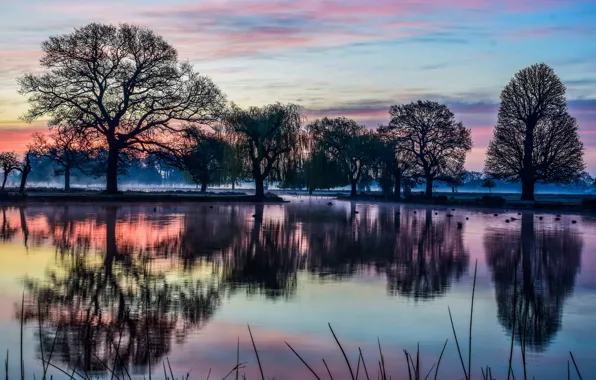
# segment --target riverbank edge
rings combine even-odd
[[[506,201],[500,204],[479,201],[447,200],[435,198],[429,199],[418,198],[410,199],[397,199],[389,197],[372,195],[359,195],[354,197],[348,196],[336,196],[335,199],[345,201],[352,201],[376,203],[395,203],[412,205],[431,206],[454,207],[463,207],[477,209],[488,209],[499,210],[508,209],[532,211],[560,211],[586,213],[596,213],[596,208],[588,208],[581,205],[583,204],[570,204],[534,201]],[[587,198],[591,200],[596,198]]]
[[[5,195],[0,197],[0,204],[23,203],[62,203],[66,202],[85,203],[125,202],[126,203],[136,202],[143,203],[246,203],[284,204],[289,202],[280,197],[276,196],[257,197],[253,195],[225,195],[219,196],[215,195],[183,194],[133,193],[125,194],[64,194],[42,195]]]

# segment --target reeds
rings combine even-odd
[[[345,362],[347,371],[352,380],[364,379],[370,380],[369,369],[377,367],[377,379],[386,380],[406,378],[410,380],[417,380],[440,379],[439,371],[441,362],[450,339],[446,339],[436,362],[427,371],[423,372],[419,344],[414,355],[403,349],[408,374],[396,374],[394,378],[387,372],[385,355],[379,338],[377,338],[378,358],[374,366],[367,365],[362,349],[358,346],[358,359],[355,372],[344,347],[329,322],[328,327],[339,350]],[[60,378],[71,380],[92,380],[91,376],[80,363],[80,357],[74,368],[64,369],[51,362],[56,341],[60,332],[60,324],[57,328],[49,351],[44,347],[42,337],[42,328],[41,309],[38,303],[38,320],[40,355],[39,359],[42,364],[41,380],[48,380],[48,373],[50,367],[54,369],[60,373]],[[448,311],[456,348],[465,380],[471,380],[473,371],[472,362],[472,332],[477,270],[476,262],[474,273],[469,322],[469,330],[467,363],[465,363],[452,315],[449,306]],[[122,334],[120,329],[117,344],[110,338],[115,352],[113,363],[106,363],[95,355],[112,380],[133,380],[119,353]],[[322,358],[326,372],[326,376],[321,375],[316,372],[312,365],[307,362],[290,343],[285,342],[290,351],[298,358],[312,378],[320,380],[327,376],[332,380],[334,377],[326,361]],[[523,320],[519,327],[521,339],[521,355],[524,380],[528,380],[526,358],[526,329],[527,311],[523,311]],[[240,375],[240,370],[246,368],[247,362],[240,362],[240,342],[238,338],[236,354],[236,364],[222,380],[226,380],[233,375],[235,380],[246,379],[245,374]],[[23,293],[20,320],[20,374],[21,380],[25,380],[25,367],[23,355],[24,313],[24,303],[25,299]],[[165,380],[190,380],[190,371],[179,377],[175,376],[169,359],[167,356],[162,363],[163,375]],[[514,350],[514,341],[516,329],[515,315],[511,330],[511,341],[508,362],[507,380],[516,379],[512,365]],[[265,373],[257,347],[250,326],[247,326],[253,349],[258,365],[261,380],[266,380]],[[579,367],[572,352],[568,352],[571,360],[567,362],[567,379],[572,380],[571,362],[578,379],[583,380]],[[496,380],[490,366],[480,367],[480,371],[483,380]],[[512,301],[514,311],[517,303],[517,275],[514,271],[514,295]],[[7,349],[5,362],[6,380],[9,380],[9,352]],[[210,368],[205,379],[209,380],[211,376]],[[151,368],[147,374],[151,380]],[[50,375],[49,380],[54,380]]]

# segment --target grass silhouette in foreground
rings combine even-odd
[[[53,375],[48,377],[48,371],[50,367],[59,371],[66,379],[77,380],[89,380],[99,377],[91,375],[83,369],[77,370],[80,358],[76,367],[64,369],[51,362],[57,335],[57,332],[49,351],[45,353],[40,334],[40,360],[42,364],[42,371],[41,380],[53,379]],[[448,342],[447,338],[436,363],[433,363],[429,371],[425,374],[421,373],[420,352],[418,345],[415,356],[406,350],[402,350],[408,367],[407,380],[418,380],[439,379],[439,368]],[[476,261],[474,273],[469,324],[468,351],[467,366],[466,365],[456,330],[454,325],[450,307],[448,310],[452,331],[465,380],[471,380],[472,366],[472,332],[475,290],[476,286],[477,264]],[[329,329],[345,361],[351,380],[363,379],[370,380],[369,368],[374,368],[367,365],[360,347],[355,371],[340,341],[329,322]],[[94,354],[107,371],[111,380],[132,380],[131,376],[119,354],[120,340],[118,345],[114,344],[115,354],[115,359],[111,367]],[[384,380],[393,379],[387,372],[382,346],[379,338],[377,338],[379,352],[379,356],[375,364],[378,379]],[[20,379],[25,380],[25,368],[23,355],[24,303],[24,292],[21,307],[20,330]],[[247,379],[244,374],[240,375],[240,370],[246,367],[246,362],[240,362],[239,351],[239,338],[237,348],[236,363],[223,379]],[[175,376],[168,357],[162,363],[164,378],[168,380],[187,380],[191,379],[190,371],[179,377]],[[249,325],[247,325],[254,353],[258,364],[261,380],[268,379],[261,363],[258,350]],[[289,343],[284,342],[293,353],[304,365],[313,378],[320,380],[323,379]],[[512,365],[515,331],[512,331],[510,349],[508,361],[508,371],[507,380],[516,379]],[[567,360],[567,379],[571,380],[571,364],[579,379],[584,380],[572,352],[569,352],[571,362]],[[523,367],[523,379],[534,378],[527,375],[525,337],[524,333],[521,345],[521,351]],[[497,380],[493,375],[490,366],[481,367],[482,380]],[[7,349],[5,364],[6,380],[9,380],[9,353]],[[327,374],[331,380],[335,380],[324,358],[322,358]],[[149,364],[149,373],[146,379],[152,380],[152,370]],[[514,291],[513,304],[517,303],[517,292]],[[205,379],[210,380],[211,368]],[[399,378],[406,378],[404,374],[400,374]],[[513,287],[517,289],[517,280]],[[515,330],[515,320],[512,325]],[[41,320],[39,326],[41,332]],[[434,377],[430,377],[434,371]],[[525,320],[523,324],[525,331]],[[34,374],[33,378],[38,379]]]

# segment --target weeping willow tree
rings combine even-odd
[[[240,148],[248,158],[250,162],[250,171],[255,184],[255,197],[264,197],[264,187],[265,181],[280,181],[284,171],[280,169],[287,165],[290,161],[295,159],[300,147],[300,134],[302,122],[301,107],[294,104],[286,104],[276,103],[260,107],[251,107],[244,110],[233,104],[223,118],[224,130],[233,136],[238,142]]]
[[[310,123],[308,128],[316,145],[316,149],[326,155],[329,162],[337,163],[344,175],[344,181],[351,186],[351,192],[350,196],[356,196],[357,184],[362,180],[369,177],[369,171],[374,163],[375,157],[375,153],[378,148],[378,139],[362,125],[358,124],[353,120],[341,117],[333,119],[325,118]],[[327,175],[326,172],[315,173],[323,177]]]

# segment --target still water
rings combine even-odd
[[[312,376],[284,342],[291,344],[321,377],[328,378],[323,358],[336,379],[349,378],[347,367],[327,324],[331,324],[356,371],[360,346],[371,378],[377,378],[379,337],[388,373],[395,379],[408,377],[404,349],[415,355],[418,344],[423,375],[436,363],[445,341],[449,338],[440,367],[439,379],[463,379],[448,312],[449,306],[467,366],[468,330],[475,262],[477,271],[472,338],[472,377],[481,378],[480,367],[491,366],[494,378],[506,378],[513,325],[514,367],[517,378],[522,377],[521,342],[525,341],[528,376],[538,379],[565,379],[571,350],[585,380],[596,377],[596,217],[587,215],[557,215],[541,212],[502,212],[494,217],[494,211],[332,201],[331,207],[326,199],[290,198],[291,203],[282,205],[134,204],[1,206],[0,253],[0,352],[8,352],[10,378],[20,377],[20,321],[23,317],[23,355],[26,379],[42,373],[40,346],[45,358],[61,369],[111,378],[106,364],[122,378],[146,376],[151,367],[153,379],[164,378],[162,362],[168,360],[176,377],[190,372],[190,379],[221,379],[237,364],[236,354],[248,379],[261,378],[247,327],[251,329],[266,378],[306,379]],[[65,376],[53,368],[54,379]]]

